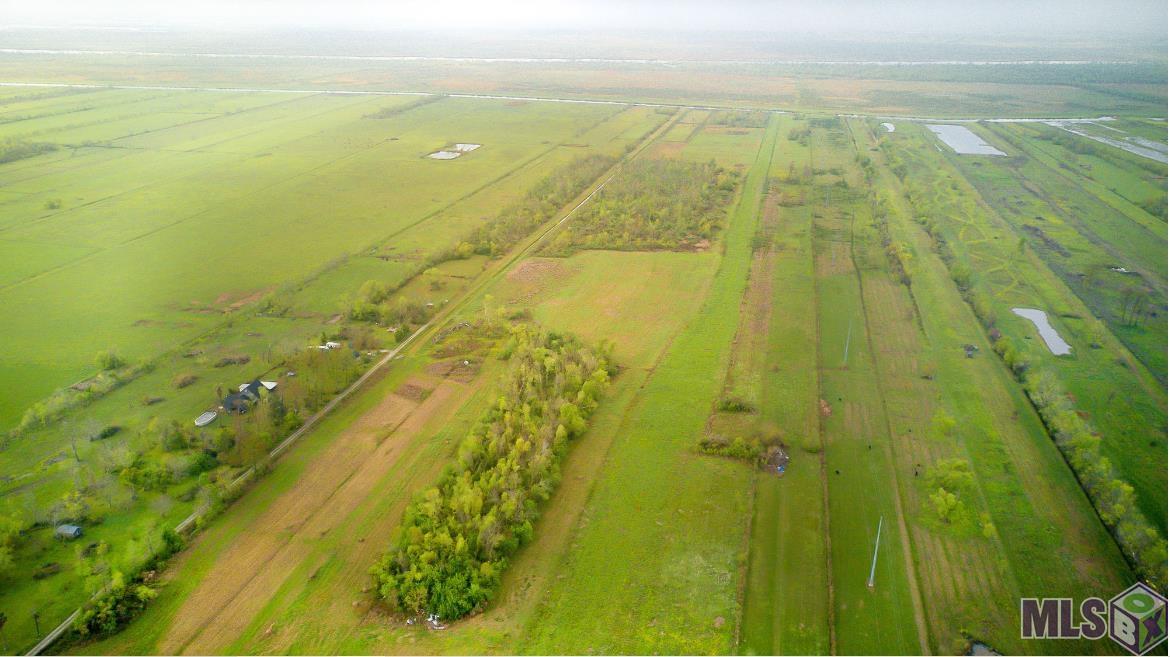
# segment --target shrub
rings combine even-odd
[[[98,353],[94,361],[101,371],[109,371],[118,369],[125,366],[126,362],[118,354],[115,349],[108,349]]]
[[[737,413],[745,413],[754,412],[756,409],[754,405],[744,399],[732,396],[722,398],[718,404],[718,409],[721,411]]]

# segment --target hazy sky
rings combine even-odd
[[[234,27],[282,27],[305,26],[382,29],[450,27],[496,29],[570,28],[689,29],[749,30],[776,32],[887,31],[967,33],[995,32],[1125,32],[1165,36],[1167,24],[1167,0],[770,0],[517,0],[506,2],[467,0],[152,0],[0,0],[0,24],[51,25],[69,24],[178,25]]]

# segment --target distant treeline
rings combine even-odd
[[[574,218],[549,247],[548,252],[561,255],[584,249],[659,250],[694,248],[701,241],[711,239],[726,217],[726,208],[733,198],[741,176],[738,172],[721,168],[713,161],[701,164],[671,159],[635,160],[625,168]]]
[[[407,509],[394,546],[372,569],[380,596],[407,613],[432,613],[446,620],[461,617],[481,608],[494,594],[511,555],[532,538],[541,503],[548,499],[560,481],[559,466],[571,440],[581,435],[609,381],[610,373],[606,355],[590,349],[569,337],[520,325],[512,327],[502,354],[514,361],[502,381],[498,402],[484,414],[459,447],[457,461],[447,468],[436,485],[419,494]]]

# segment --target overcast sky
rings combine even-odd
[[[705,29],[787,32],[879,31],[968,33],[993,32],[1051,32],[1126,33],[1166,36],[1168,0],[771,0],[517,0],[499,3],[482,0],[152,0],[0,0],[0,23],[7,25],[145,25],[242,27],[315,27],[377,29],[429,29],[446,27],[495,29],[604,28],[688,30]]]

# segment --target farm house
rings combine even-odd
[[[277,388],[277,382],[261,381],[257,379],[249,383],[240,384],[238,392],[230,394],[223,399],[222,404],[224,410],[230,413],[241,414],[247,412],[251,405],[258,402],[261,398],[262,391],[269,392]]]

